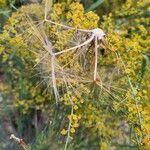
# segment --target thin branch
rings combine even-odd
[[[132,91],[132,95],[136,106],[136,109],[138,114],[139,124],[142,131],[142,116],[141,115],[139,106],[138,101],[136,95],[136,89],[134,88],[130,78],[128,74],[126,74],[127,79],[129,84]],[[122,65],[125,71],[126,69],[126,67],[118,51],[117,53],[119,60],[121,60]]]
[[[81,47],[88,44],[94,39],[94,35],[92,34],[90,38],[83,43],[74,47],[68,49],[55,53],[55,56],[59,55],[63,53],[69,52],[70,51]]]
[[[69,123],[67,131],[67,137],[64,150],[67,150],[67,145],[68,147],[69,140],[71,136],[70,135],[70,131],[72,122],[72,118],[71,116],[69,122]],[[72,117],[73,113],[74,107],[73,109],[74,105],[72,99],[71,99],[69,94],[67,93],[68,98],[71,104],[71,115]],[[67,80],[64,74],[63,74],[63,78],[65,83],[66,89],[68,89],[67,82]],[[62,71],[63,72],[63,68]]]
[[[68,130],[67,137],[64,150],[67,150],[67,147],[71,136],[70,135],[70,131],[72,122],[72,118],[70,118],[69,125],[68,126]],[[73,104],[71,107],[71,117],[73,114],[73,109],[74,111],[73,106]],[[69,97],[69,99],[70,99],[70,98]]]
[[[47,19],[45,19],[45,22],[48,22],[52,24],[60,26],[67,29],[75,30],[83,32],[89,33],[93,32],[91,30],[81,29],[79,29],[65,25],[57,23]]]
[[[44,20],[46,20],[48,12],[49,12],[52,6],[52,1],[54,0],[45,0],[45,5],[44,16]]]
[[[94,40],[95,44],[95,51],[94,49],[95,53],[95,57],[94,70],[94,81],[96,81],[97,75],[97,64],[98,60],[96,59],[98,59],[98,55],[97,44],[97,40],[98,40],[96,36],[95,38],[95,42]]]

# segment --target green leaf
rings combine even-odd
[[[148,69],[148,67],[149,59],[147,55],[143,55],[143,59],[142,63],[141,72],[139,76],[139,79],[138,86],[142,85],[141,84],[142,80],[144,77]]]
[[[2,10],[1,12],[0,10],[0,14],[4,14],[2,15],[8,14],[12,11],[9,10]]]
[[[98,1],[93,4],[86,10],[87,12],[90,11],[94,10],[104,2],[104,0],[96,0]]]

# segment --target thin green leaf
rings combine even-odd
[[[98,1],[93,4],[86,10],[87,12],[90,11],[94,10],[104,2],[104,0],[96,0]]]
[[[4,14],[2,15],[8,14],[12,11],[9,10],[2,10],[1,12],[0,10],[0,14]]]
[[[143,55],[143,59],[142,63],[141,72],[139,76],[139,79],[138,86],[142,85],[141,84],[142,80],[144,77],[148,69],[148,65],[149,59],[147,55]]]

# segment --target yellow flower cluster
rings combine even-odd
[[[132,15],[136,14],[138,16],[142,15],[139,11],[139,9],[143,9],[142,8],[147,6],[147,0],[136,2],[132,0],[127,0],[124,6],[121,9],[123,10],[116,11],[116,15],[120,17],[117,21],[117,17],[113,22],[112,16],[104,17],[105,21],[105,22],[102,23],[103,28],[108,29],[109,35],[108,33],[106,41],[107,40],[106,44],[112,51],[116,50],[120,53],[121,57],[124,62],[125,66],[123,69],[125,72],[129,77],[131,81],[131,82],[135,88],[135,93],[138,104],[138,108],[140,113],[141,113],[142,119],[142,123],[143,131],[139,131],[139,133],[135,128],[135,132],[139,135],[138,136],[142,137],[141,133],[145,134],[145,138],[143,140],[143,149],[149,147],[149,139],[148,135],[149,125],[149,121],[150,121],[148,116],[149,114],[149,86],[148,86],[150,83],[148,73],[144,75],[140,86],[139,87],[138,83],[141,77],[140,76],[144,71],[142,70],[148,70],[149,65],[145,61],[147,61],[143,55],[147,54],[149,51],[149,47],[150,39],[148,33],[148,29],[149,19],[146,17],[135,17],[135,19]],[[123,103],[124,102],[128,110],[128,117],[125,119],[128,120],[128,121],[139,125],[138,120],[139,120],[137,111],[137,107],[135,103],[135,101],[133,97],[133,90],[132,92],[130,87],[124,96],[126,97],[121,103]],[[128,88],[128,80],[124,78],[120,79],[119,80],[119,84],[124,86],[125,88],[125,84]],[[121,105],[119,103],[115,102],[114,101],[114,106],[115,110],[119,110]],[[119,22],[121,23],[120,27],[115,30],[114,31],[115,27]],[[108,62],[112,62],[112,56],[110,60],[109,61],[110,56],[110,54],[106,60]],[[122,65],[119,59],[119,66],[121,67]],[[114,62],[117,62],[117,56]],[[126,18],[126,20],[124,23],[124,18]],[[106,27],[109,25],[110,29]],[[145,62],[145,69],[143,64]],[[144,131],[144,127],[145,129],[147,131]]]
[[[4,7],[7,6],[7,1],[5,0],[0,0],[0,7]]]
[[[97,25],[99,18],[96,14],[92,12],[84,13],[84,9],[82,5],[78,3],[72,3],[69,7],[70,10],[69,11],[66,16],[68,20],[71,20],[69,24],[72,26],[79,28],[92,29],[96,28],[97,26]]]

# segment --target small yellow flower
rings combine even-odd
[[[80,124],[76,123],[74,124],[73,125],[74,129],[75,128],[79,127],[79,125]]]
[[[75,133],[75,129],[73,128],[71,128],[70,131],[71,133]]]
[[[72,118],[75,120],[77,120],[77,115],[72,115]]]
[[[67,130],[66,129],[62,129],[61,133],[62,135],[66,135],[67,134]]]
[[[76,104],[74,107],[74,110],[77,110],[78,108],[78,106]]]
[[[82,103],[84,103],[84,100],[82,99],[79,101]]]

